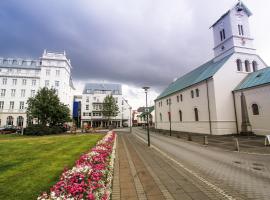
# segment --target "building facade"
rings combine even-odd
[[[21,127],[25,127],[27,123],[26,115],[27,101],[29,97],[34,97],[38,90],[44,87],[53,88],[55,89],[61,102],[67,105],[72,111],[72,105],[74,89],[71,76],[71,70],[72,68],[70,60],[67,59],[65,52],[50,52],[45,50],[43,54],[40,58],[35,60],[31,59],[9,58],[0,58],[0,126],[11,125]]]
[[[85,85],[82,96],[81,107],[81,123],[83,127],[91,127],[95,128],[100,127],[107,127],[112,124],[115,128],[116,127],[130,126],[130,108],[127,101],[123,98],[122,93],[122,87],[120,84],[98,83],[89,83]],[[119,110],[118,115],[114,117],[110,117],[109,122],[107,118],[102,115],[103,104],[104,98],[109,95],[112,95],[117,103]]]
[[[214,41],[214,58],[198,67],[194,70],[179,78],[168,86],[155,100],[156,120],[156,128],[169,130],[170,123],[172,130],[184,132],[190,132],[220,135],[237,133],[241,132],[241,112],[239,112],[239,94],[234,95],[235,90],[246,78],[264,70],[268,71],[269,69],[266,64],[256,52],[250,32],[249,23],[249,18],[252,14],[248,8],[240,1],[228,11],[212,25]],[[259,125],[259,120],[251,120],[251,126],[256,127],[256,134],[266,134],[270,132],[270,126],[266,123]],[[257,89],[243,91],[248,96],[253,96],[252,102],[261,102],[266,94],[257,95],[260,93]],[[261,116],[266,122],[269,117],[266,113],[270,106],[269,102],[263,102],[265,110],[261,112]],[[264,76],[258,77],[257,82],[262,79],[267,79]],[[253,115],[250,111],[248,115]],[[270,83],[270,77],[268,78]]]

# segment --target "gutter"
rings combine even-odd
[[[209,121],[209,125],[210,135],[212,135],[212,128],[211,113],[210,107],[209,94],[208,79],[206,79],[205,82],[206,82],[207,90],[207,97],[208,109]]]
[[[235,95],[235,91],[232,91],[233,95],[234,109],[235,117],[236,121],[235,119],[236,125],[237,134],[239,134],[238,123],[237,115],[236,106]]]

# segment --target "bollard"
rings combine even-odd
[[[235,151],[240,151],[238,138],[234,138],[235,146]]]
[[[208,137],[206,136],[204,136],[204,145],[208,145]]]
[[[188,134],[188,141],[192,141],[192,137],[191,134]]]

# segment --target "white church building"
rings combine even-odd
[[[26,115],[27,101],[29,97],[34,97],[39,89],[45,87],[54,88],[59,97],[60,101],[68,106],[72,111],[74,89],[71,76],[71,71],[72,67],[69,59],[67,59],[65,52],[50,52],[45,50],[42,56],[38,59],[4,58],[0,58],[0,127],[7,125],[21,126],[26,127]]]
[[[156,122],[155,125],[157,129],[169,130],[170,126],[172,130],[177,131],[219,135],[246,132],[251,132],[263,135],[270,134],[270,69],[257,53],[253,45],[253,39],[250,33],[249,18],[252,14],[250,10],[240,1],[217,20],[212,26],[214,41],[214,58],[174,81],[159,95],[155,101]]]

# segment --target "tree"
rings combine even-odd
[[[38,124],[45,126],[48,124],[51,126],[57,125],[61,125],[65,122],[70,121],[70,112],[68,107],[62,103],[60,101],[54,89],[49,89],[45,87],[38,91],[36,96],[34,97],[29,98],[27,102],[28,106],[27,111],[27,115],[28,119],[37,119]]]
[[[104,117],[107,117],[108,122],[110,119],[110,117],[114,117],[118,115],[119,111],[119,109],[117,103],[115,99],[112,95],[109,95],[105,97],[103,103],[102,113]]]

